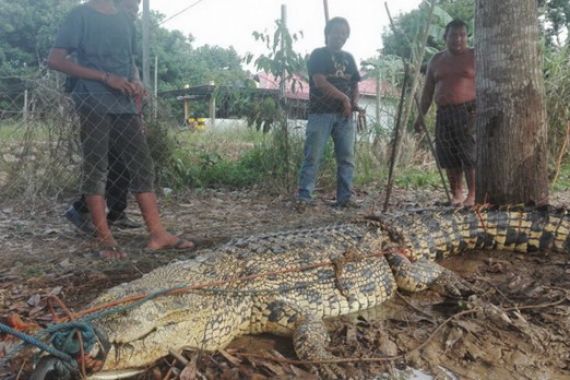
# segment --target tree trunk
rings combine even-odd
[[[476,9],[477,131],[477,203],[488,202],[495,204],[508,204],[534,202],[540,204],[548,203],[547,148],[547,132],[544,101],[544,86],[542,70],[542,55],[540,49],[539,24],[536,0],[476,0]]]

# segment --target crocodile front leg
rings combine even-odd
[[[258,309],[258,313],[253,314],[258,316],[252,322],[252,326],[257,327],[254,333],[266,332],[292,337],[294,349],[299,359],[315,362],[327,362],[319,365],[319,376],[323,378],[342,378],[346,376],[342,368],[329,361],[338,359],[326,349],[330,342],[330,337],[321,317],[310,310],[311,304],[306,308],[286,299],[263,300],[257,304],[266,306]]]
[[[253,304],[259,305],[257,310],[253,313],[252,328],[252,333],[261,333],[265,332],[285,336],[292,336],[294,347],[298,357],[303,360],[327,360],[335,358],[332,354],[328,352],[326,348],[330,342],[330,338],[325,327],[321,317],[310,310],[312,305],[308,305],[304,309],[302,305],[298,305],[294,302],[286,299],[261,299]]]
[[[475,289],[469,284],[451,271],[434,262],[425,259],[421,259],[413,263],[403,256],[397,255],[386,255],[395,278],[398,288],[412,292],[416,292],[431,288],[441,293],[456,296],[460,296],[466,293],[473,292]]]
[[[398,288],[408,291],[413,292],[423,291],[432,285],[439,277],[443,273],[445,269],[439,265],[431,261],[424,259],[420,259],[412,263],[408,259],[403,256],[394,254],[386,255],[386,256],[397,284]]]

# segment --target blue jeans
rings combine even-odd
[[[354,124],[351,117],[348,118],[336,113],[328,113],[324,114],[309,114],[306,130],[306,137],[304,151],[304,161],[302,165],[299,177],[298,199],[310,202],[315,185],[316,176],[328,138],[332,135],[337,166],[337,203],[343,203],[350,199],[352,191],[352,183],[354,168],[354,145],[355,133]]]

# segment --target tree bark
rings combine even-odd
[[[544,87],[538,18],[536,0],[476,0],[476,32],[477,144],[477,203],[488,202],[495,204],[534,203],[543,204],[548,202],[547,149],[547,131],[544,100]]]

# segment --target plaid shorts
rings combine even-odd
[[[129,190],[133,193],[150,192],[154,191],[154,166],[146,140],[139,115],[135,114],[102,114],[86,107],[80,107],[78,111],[81,125],[80,134],[82,153],[82,158],[81,193],[88,195],[104,195],[106,186],[108,170],[108,153],[110,149],[120,154],[120,158],[127,168],[130,179]]]
[[[476,167],[476,148],[475,125],[475,101],[465,103],[454,105],[439,106],[437,110],[436,125],[436,150],[438,162],[442,168],[449,169],[466,169]]]

